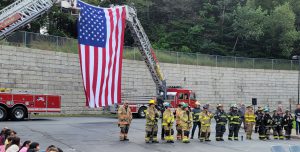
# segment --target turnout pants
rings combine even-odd
[[[282,127],[280,126],[275,126],[273,129],[273,133],[274,139],[284,139],[284,137],[282,131]]]
[[[151,142],[149,141],[156,142],[159,140],[157,138],[158,126],[156,125],[146,125],[146,129],[145,142]]]
[[[182,135],[183,133],[182,142],[185,143],[189,143],[190,142],[189,139],[190,130],[186,128],[185,128],[183,129],[182,130]]]
[[[204,141],[204,140],[208,141],[209,140],[211,129],[210,131],[210,126],[202,126],[201,129],[200,141]]]
[[[201,123],[199,121],[197,122],[193,122],[193,125],[191,137],[192,139],[194,136],[194,134],[197,127],[198,127],[198,139],[200,136],[201,129],[200,131],[201,127]]]
[[[230,140],[234,140],[232,139],[237,140],[238,140],[238,135],[240,127],[240,124],[230,124],[229,129],[229,134],[228,139]]]
[[[270,137],[269,139],[270,133],[270,131],[271,127],[267,126],[260,125],[259,128],[258,133],[259,131],[259,139],[261,140],[268,139],[269,141]]]
[[[174,141],[174,137],[173,134],[174,136],[174,131],[172,127],[173,126],[163,126],[165,138],[166,141],[169,142]]]
[[[292,125],[288,126],[284,126],[285,134],[285,138],[289,140],[291,137]]]
[[[182,140],[182,127],[178,124],[176,125],[177,135],[177,140]]]
[[[129,130],[129,124],[125,125],[120,125],[120,130],[121,128],[120,133],[120,140],[122,141],[126,139],[127,139],[127,135]]]
[[[250,122],[246,122],[248,123],[245,123],[245,127],[246,133],[246,135],[247,133],[246,138],[251,140],[251,138],[253,130],[254,123]]]
[[[226,130],[225,124],[216,124],[216,140],[218,141],[223,140],[223,137],[224,133]]]

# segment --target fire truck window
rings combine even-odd
[[[195,93],[191,93],[190,95],[190,99],[195,100],[196,100],[196,96]]]
[[[184,94],[182,93],[179,94],[179,99],[184,99]]]
[[[171,100],[175,99],[175,96],[173,95],[167,95],[167,100]]]
[[[184,94],[184,98],[185,100],[189,99],[188,96],[189,98],[188,94]]]

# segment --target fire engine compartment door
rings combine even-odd
[[[46,100],[46,96],[44,95],[35,95],[34,99],[36,112],[46,112],[47,105]]]
[[[22,94],[14,94],[13,97],[14,102],[16,103],[20,103],[26,105],[28,107],[33,107],[35,103],[34,102],[33,97],[32,95]]]
[[[12,95],[10,94],[2,94],[1,92],[0,97],[0,102],[6,104],[11,101],[12,101]],[[9,104],[8,106],[10,106]]]
[[[60,96],[48,95],[46,99],[47,99],[47,112],[60,112],[61,110],[61,98]]]

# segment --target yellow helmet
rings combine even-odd
[[[155,100],[151,99],[150,101],[149,99],[149,104],[155,104]]]

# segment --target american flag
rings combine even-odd
[[[84,88],[86,96],[86,105],[92,108],[96,108],[115,104],[121,102],[121,83],[122,61],[122,57],[124,37],[126,10],[125,6],[120,6],[109,8],[102,8],[91,5],[78,0],[77,6],[81,9],[80,12],[78,24],[78,28],[79,53],[82,76],[84,84]]]

